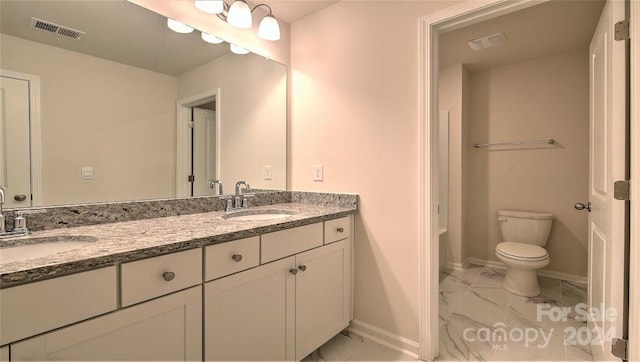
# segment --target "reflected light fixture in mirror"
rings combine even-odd
[[[194,31],[194,28],[191,27],[185,24],[170,18],[168,18],[167,21],[167,26],[172,30],[176,32],[186,34],[186,33],[190,33]]]
[[[202,38],[205,42],[213,44],[220,44],[224,42],[225,41],[215,36],[205,32],[202,32],[201,35]]]
[[[230,49],[233,53],[241,55],[248,54],[249,52],[250,51],[242,47],[235,44],[230,44]]]

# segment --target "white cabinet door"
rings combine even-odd
[[[2,346],[4,347],[0,347],[0,362],[9,362],[9,347],[7,346]]]
[[[97,360],[124,361],[176,361],[201,360],[202,352],[202,287],[199,286],[115,312],[11,345],[11,361],[93,361]]]
[[[296,266],[298,270],[296,277],[296,360],[302,359],[348,326],[350,317],[351,303],[351,249],[350,238],[296,255]]]
[[[294,256],[210,282],[205,285],[205,320],[204,324],[205,342],[205,361],[233,360],[293,360],[295,352],[294,339],[295,301],[295,276],[289,272],[295,269]]]

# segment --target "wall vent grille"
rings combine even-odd
[[[32,28],[65,37],[77,40],[81,39],[86,33],[78,30],[63,26],[47,21],[32,17],[29,26]]]

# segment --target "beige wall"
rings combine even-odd
[[[355,245],[355,318],[414,341],[418,340],[419,278],[419,219],[418,173],[419,132],[418,101],[419,17],[457,3],[450,1],[342,1],[319,11],[291,25],[291,128],[290,133],[291,189],[358,193],[360,197],[360,211],[356,218]],[[325,180],[321,183],[312,181],[312,164],[323,164]]]
[[[175,109],[177,78],[1,34],[2,49],[0,63],[2,69],[39,76],[41,81],[42,165],[43,190],[43,204],[48,205],[104,201],[169,197],[175,195]],[[82,166],[94,167],[94,180],[80,180]]]
[[[469,156],[464,166],[469,175],[465,180],[465,207],[468,213],[465,242],[470,257],[495,261],[494,248],[501,238],[496,220],[497,209],[509,209],[548,212],[555,214],[555,218],[547,248],[551,261],[547,270],[586,277],[587,265],[587,213],[574,211],[573,204],[588,199],[589,95],[588,52],[585,50],[534,59],[475,72],[470,75],[470,113],[468,123],[470,142],[463,144]],[[477,143],[543,139],[552,138],[559,142],[556,146],[528,147],[472,149],[472,144]]]
[[[224,183],[225,193],[232,193],[236,181],[243,180],[249,182],[252,188],[275,189],[286,189],[286,98],[287,68],[283,65],[254,54],[242,55],[228,54],[178,77],[178,99],[185,99],[219,87],[221,95],[216,105],[219,109],[220,135],[221,143],[220,174],[218,178]],[[263,169],[266,165],[272,166],[272,180],[264,180]]]

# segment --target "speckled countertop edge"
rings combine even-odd
[[[333,219],[355,213],[358,205],[345,205],[333,206],[302,203],[283,203],[252,208],[256,210],[267,209],[276,209],[295,213],[291,216],[283,219],[252,221],[240,221],[222,218],[225,212],[220,211],[96,225],[33,232],[30,238],[81,236],[93,237],[98,240],[81,248],[44,257],[0,264],[0,289],[18,285],[150,257],[204,246]]]

